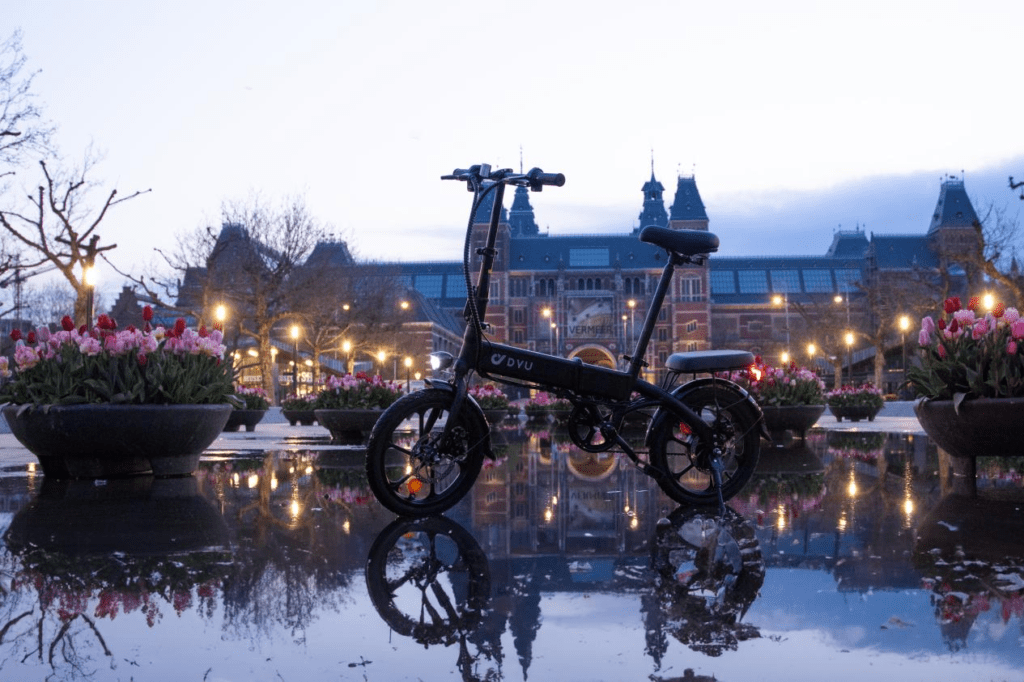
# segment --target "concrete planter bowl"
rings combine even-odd
[[[241,409],[233,409],[223,429],[228,432],[236,432],[243,426],[247,432],[254,432],[256,426],[265,416],[267,410]]]
[[[765,406],[761,407],[767,429],[772,436],[773,442],[784,442],[786,432],[790,431],[804,439],[807,431],[814,425],[825,411],[825,404],[819,405]]]
[[[318,409],[314,411],[317,422],[322,426],[330,431],[333,443],[353,445],[365,444],[370,432],[384,411],[379,409]]]
[[[228,404],[198,405],[125,405],[91,404],[66,406],[37,406],[9,405],[3,408],[3,413],[16,439],[37,457],[46,477],[95,479],[148,474],[159,476],[190,476],[198,465],[200,455],[220,434],[233,408]]]

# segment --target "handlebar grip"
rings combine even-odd
[[[441,180],[466,180],[470,175],[472,171],[468,169],[463,169],[455,168],[451,174],[441,176]]]
[[[539,168],[534,167],[526,175],[529,181],[531,191],[541,191],[544,185],[560,187],[564,185],[565,181],[565,176],[561,173],[545,173]]]

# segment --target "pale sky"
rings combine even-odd
[[[521,146],[525,165],[566,173],[566,185],[531,196],[540,226],[554,234],[624,232],[635,226],[652,160],[670,205],[677,173],[694,174],[724,255],[823,255],[836,227],[907,233],[926,231],[943,173],[964,174],[971,198],[1019,207],[1005,176],[1024,175],[1020,38],[1024,5],[1015,1],[919,2],[577,2],[519,3],[445,2],[293,2],[7,0],[0,21],[0,37],[20,27],[30,68],[41,69],[34,91],[60,130],[59,143],[66,158],[79,158],[90,141],[106,156],[94,177],[123,194],[153,188],[109,215],[98,233],[119,248],[107,255],[122,268],[139,273],[156,260],[152,248],[171,246],[176,233],[218,223],[220,204],[258,190],[273,198],[303,192],[312,211],[347,239],[361,257],[388,260],[458,260],[469,198],[460,186],[438,180],[441,174],[476,162],[518,167]],[[28,170],[22,174],[32,187],[39,179]]]

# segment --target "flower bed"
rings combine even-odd
[[[524,406],[524,410],[529,418],[534,419],[534,418],[545,417],[550,414],[568,413],[572,408],[572,403],[568,400],[559,398],[553,394],[542,391],[538,391]]]
[[[396,401],[403,394],[400,383],[385,380],[379,375],[370,376],[361,372],[354,375],[332,376],[327,379],[327,387],[318,394],[314,402],[314,409],[384,409]]]
[[[269,409],[270,404],[264,389],[260,387],[239,387],[236,391],[236,395],[240,397],[244,403],[237,408],[251,410],[265,410]]]
[[[957,405],[966,398],[1024,398],[1024,322],[1017,309],[998,304],[988,313],[979,316],[979,302],[976,297],[971,299],[967,308],[963,308],[959,297],[950,297],[943,304],[944,316],[938,318],[924,317],[919,335],[921,365],[908,368],[908,382],[918,395],[931,400],[953,400]]]
[[[133,404],[206,404],[231,402],[232,382],[230,365],[222,361],[225,350],[220,329],[191,331],[181,317],[170,330],[161,326],[139,330],[131,326],[119,331],[115,321],[107,315],[100,315],[95,328],[76,328],[68,315],[62,319],[62,330],[53,333],[45,326],[23,336],[17,328],[10,336],[16,343],[14,355],[16,367],[12,377],[6,357],[0,357],[0,374],[11,379],[0,391],[0,400],[15,404],[66,405],[89,403]],[[152,319],[152,310],[147,305],[143,319]]]
[[[868,382],[859,386],[844,386],[829,392],[825,396],[829,408],[838,421],[847,418],[854,422],[863,419],[873,420],[884,405],[884,400],[881,390]]]

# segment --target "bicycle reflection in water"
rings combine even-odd
[[[379,534],[371,548],[366,569],[366,581],[371,600],[382,619],[396,632],[426,646],[458,644],[457,666],[464,680],[503,680],[500,637],[508,624],[524,674],[530,665],[532,644],[541,626],[540,591],[541,572],[517,571],[508,584],[492,592],[491,563],[469,531],[444,516],[396,520]],[[646,638],[645,650],[659,670],[671,636],[695,651],[714,657],[738,648],[738,642],[761,636],[754,626],[741,622],[764,582],[765,566],[753,525],[729,508],[723,517],[715,510],[680,508],[658,524],[651,542],[651,560],[648,570],[618,572],[616,590],[639,594]]]

